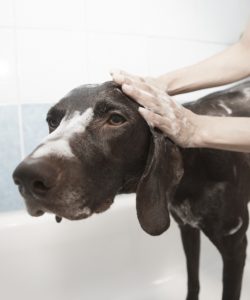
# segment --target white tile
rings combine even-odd
[[[124,1],[118,0],[107,0],[103,1],[97,0],[86,0],[87,23],[88,29],[92,31],[120,33],[140,33],[142,30],[142,22],[144,11],[143,6],[141,0],[128,0]]]
[[[210,41],[220,43],[231,43],[236,41],[244,29],[246,23],[250,16],[250,0],[190,0],[147,0],[146,4],[144,7],[147,11],[147,15],[146,20],[144,20],[146,31],[150,35],[173,37],[179,38],[196,39],[204,41]]]
[[[0,0],[0,26],[12,26],[14,23],[13,4],[13,1],[11,0]]]
[[[17,91],[16,70],[15,49],[15,36],[13,30],[9,29],[0,29],[0,103],[18,102]]]
[[[226,45],[221,45],[209,43],[191,41],[187,40],[182,40],[163,38],[148,38],[148,53],[150,74],[154,76],[171,71],[175,69],[184,67],[188,65],[193,64],[225,49]]]
[[[157,35],[161,35],[171,37],[190,37],[190,31],[194,30],[196,23],[196,19],[195,0],[147,0],[145,7],[147,11],[147,17],[144,21],[146,30],[148,34],[159,36]]]
[[[84,0],[16,0],[15,2],[16,8],[17,26],[22,27],[30,27],[53,28],[65,28],[69,29],[76,28],[82,28],[84,21]]]
[[[226,43],[232,43],[237,41],[244,30],[247,22],[250,16],[250,0],[205,0],[201,1],[197,0],[197,38],[204,40]]]
[[[146,39],[142,37],[136,36],[108,34],[90,34],[88,41],[88,58],[90,81],[93,82],[98,82],[108,80],[110,80],[109,70],[113,68],[120,68],[126,70],[130,72],[141,74],[148,74],[147,51]]]
[[[56,101],[71,89],[81,84],[86,83],[87,79],[86,68],[85,36],[80,32],[33,30],[18,30],[18,50],[19,72],[21,96],[22,103],[29,102],[52,102]]]

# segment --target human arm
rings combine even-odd
[[[183,147],[201,147],[250,152],[250,118],[220,117],[200,116],[193,113],[182,106],[177,104],[166,92],[172,95],[225,84],[244,78],[250,75],[250,25],[239,42],[220,53],[204,61],[192,66],[163,75],[157,78],[147,77],[140,77],[121,71],[115,71],[111,72],[114,81],[121,85],[124,92],[147,109],[140,108],[140,113],[151,126],[161,129],[164,134]]]
[[[196,64],[174,71],[168,73],[155,78],[164,88],[170,95],[174,95],[198,90],[211,87],[219,86],[237,81],[247,77],[250,75],[250,23],[243,36],[238,42],[219,53],[211,57]]]
[[[209,58],[190,66],[166,73],[157,77],[144,77],[144,80],[161,88],[170,95],[175,95],[194,91],[206,88],[219,86],[237,81],[250,76],[250,22],[243,35],[239,41],[221,52]],[[127,77],[135,81],[138,80],[138,76],[131,75],[123,71],[114,71],[110,74],[116,78],[119,75]]]
[[[195,146],[197,147],[201,147],[217,149],[244,152],[250,152],[250,118],[242,117],[229,117],[199,116],[199,120],[198,137],[197,135],[198,141]]]

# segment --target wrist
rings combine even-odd
[[[207,126],[206,117],[207,116],[199,115],[196,114],[192,112],[192,120],[193,132],[191,138],[191,140],[189,144],[189,148],[193,147],[197,148],[206,147],[206,146],[210,139],[209,131]]]
[[[182,68],[182,69],[174,71],[171,72],[164,75],[159,76],[157,79],[163,85],[166,92],[171,96],[186,92],[186,82],[188,77],[187,74],[187,68]]]

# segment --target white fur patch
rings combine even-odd
[[[248,97],[250,97],[250,88],[248,88],[250,87],[246,88],[243,90],[244,94]]]
[[[84,87],[91,88],[100,86],[102,84],[97,83],[93,83],[91,84],[85,84]]]
[[[240,231],[241,226],[242,228],[243,222],[243,221],[241,217],[238,218],[238,223],[236,227],[232,228],[226,235],[231,235],[235,234],[239,229]]]
[[[80,111],[73,112],[75,113],[70,116],[70,118],[64,117],[61,122],[58,128],[50,134],[43,140],[41,145],[32,153],[31,157],[36,158],[51,155],[56,155],[62,157],[74,157],[69,143],[70,139],[74,134],[79,133],[83,133],[93,118],[93,108],[88,108],[82,115]]]
[[[69,144],[67,140],[59,139],[52,142],[45,143],[40,146],[31,156],[33,158],[35,158],[47,156],[52,154],[53,155],[57,155],[63,157],[72,157],[74,156],[71,149]]]
[[[86,208],[85,206],[82,212],[86,215],[89,216],[91,213],[91,209],[90,208],[86,206]]]
[[[170,206],[170,209],[176,213],[179,218],[180,218],[184,225],[188,224],[189,225],[195,228],[199,228],[200,223],[201,219],[195,216],[194,215],[191,209],[191,205],[190,204],[189,199],[185,199],[180,205],[176,206]]]
[[[231,109],[225,105],[225,104],[221,102],[222,103],[217,104],[224,109],[228,114],[232,114],[232,109]]]

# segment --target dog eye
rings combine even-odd
[[[123,124],[126,120],[124,117],[118,114],[112,114],[108,121],[109,124],[112,125],[117,125],[115,126]]]
[[[55,129],[60,123],[60,119],[55,119],[49,118],[48,120],[47,118],[48,125],[51,129]]]

